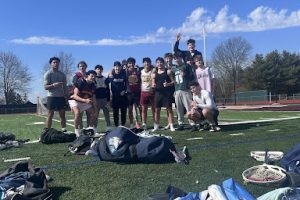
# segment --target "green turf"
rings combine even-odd
[[[73,155],[63,156],[67,149],[67,144],[55,144],[51,145],[35,144],[29,144],[22,147],[1,151],[0,158],[5,159],[30,156],[34,165],[45,167],[48,174],[54,179],[48,184],[53,192],[56,199],[68,200],[75,199],[146,199],[147,195],[158,192],[164,192],[169,184],[180,188],[186,191],[201,191],[211,184],[217,184],[226,179],[231,177],[243,184],[241,173],[247,168],[260,163],[250,158],[250,150],[276,150],[285,152],[300,140],[300,119],[282,121],[236,125],[223,125],[221,133],[197,132],[190,133],[188,130],[179,132],[160,131],[163,133],[172,136],[176,146],[180,149],[184,146],[188,147],[192,159],[189,165],[182,165],[174,163],[164,164],[122,164],[106,162],[99,162],[91,157]],[[45,121],[42,117],[31,115],[0,115],[0,131],[11,132],[23,139],[37,139],[44,125],[25,125],[31,123]],[[257,112],[223,111],[220,117],[220,121],[235,121],[299,116],[297,112]],[[273,189],[273,187],[266,187],[248,184],[244,188],[257,197]],[[0,173],[13,164],[1,162]],[[194,137],[203,137],[203,140],[185,140]],[[59,128],[59,123],[53,122],[53,126]],[[162,126],[167,122],[162,117]],[[229,135],[237,133],[244,135],[235,136]],[[73,117],[68,114],[68,118]],[[104,121],[100,121],[101,126]]]

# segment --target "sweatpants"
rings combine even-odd
[[[179,91],[175,91],[175,98],[176,108],[178,120],[178,124],[180,125],[184,123],[184,117],[185,111],[187,112],[190,110],[192,101],[192,95],[190,91],[186,90],[177,90]],[[192,120],[188,119],[190,125],[195,125],[195,124]]]
[[[106,98],[100,98],[102,99],[98,98],[100,99],[96,99],[97,111],[103,110],[103,114],[105,119],[106,125],[106,127],[110,127],[111,125],[109,113],[109,109],[107,103],[108,103]],[[95,122],[95,127],[99,126],[98,125],[98,118],[99,114]]]
[[[112,101],[113,114],[114,124],[116,127],[119,126],[119,110],[121,113],[121,125],[124,126],[125,126],[126,122],[127,108],[127,97],[125,96],[113,96]]]

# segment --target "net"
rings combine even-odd
[[[43,101],[44,97],[43,99],[39,97],[37,97],[37,114],[40,115],[46,115],[48,114],[48,110],[45,105]]]

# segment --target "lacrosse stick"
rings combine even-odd
[[[254,166],[245,170],[242,174],[245,183],[264,184],[264,185],[273,184],[279,184],[283,182],[286,178],[286,172],[283,168],[273,165],[269,165],[268,154],[268,150],[266,150],[265,153],[265,157],[264,159],[265,163],[261,165]]]

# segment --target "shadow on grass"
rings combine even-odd
[[[53,195],[53,199],[60,199],[59,197],[64,193],[71,190],[71,187],[50,187],[50,191],[51,190]]]

